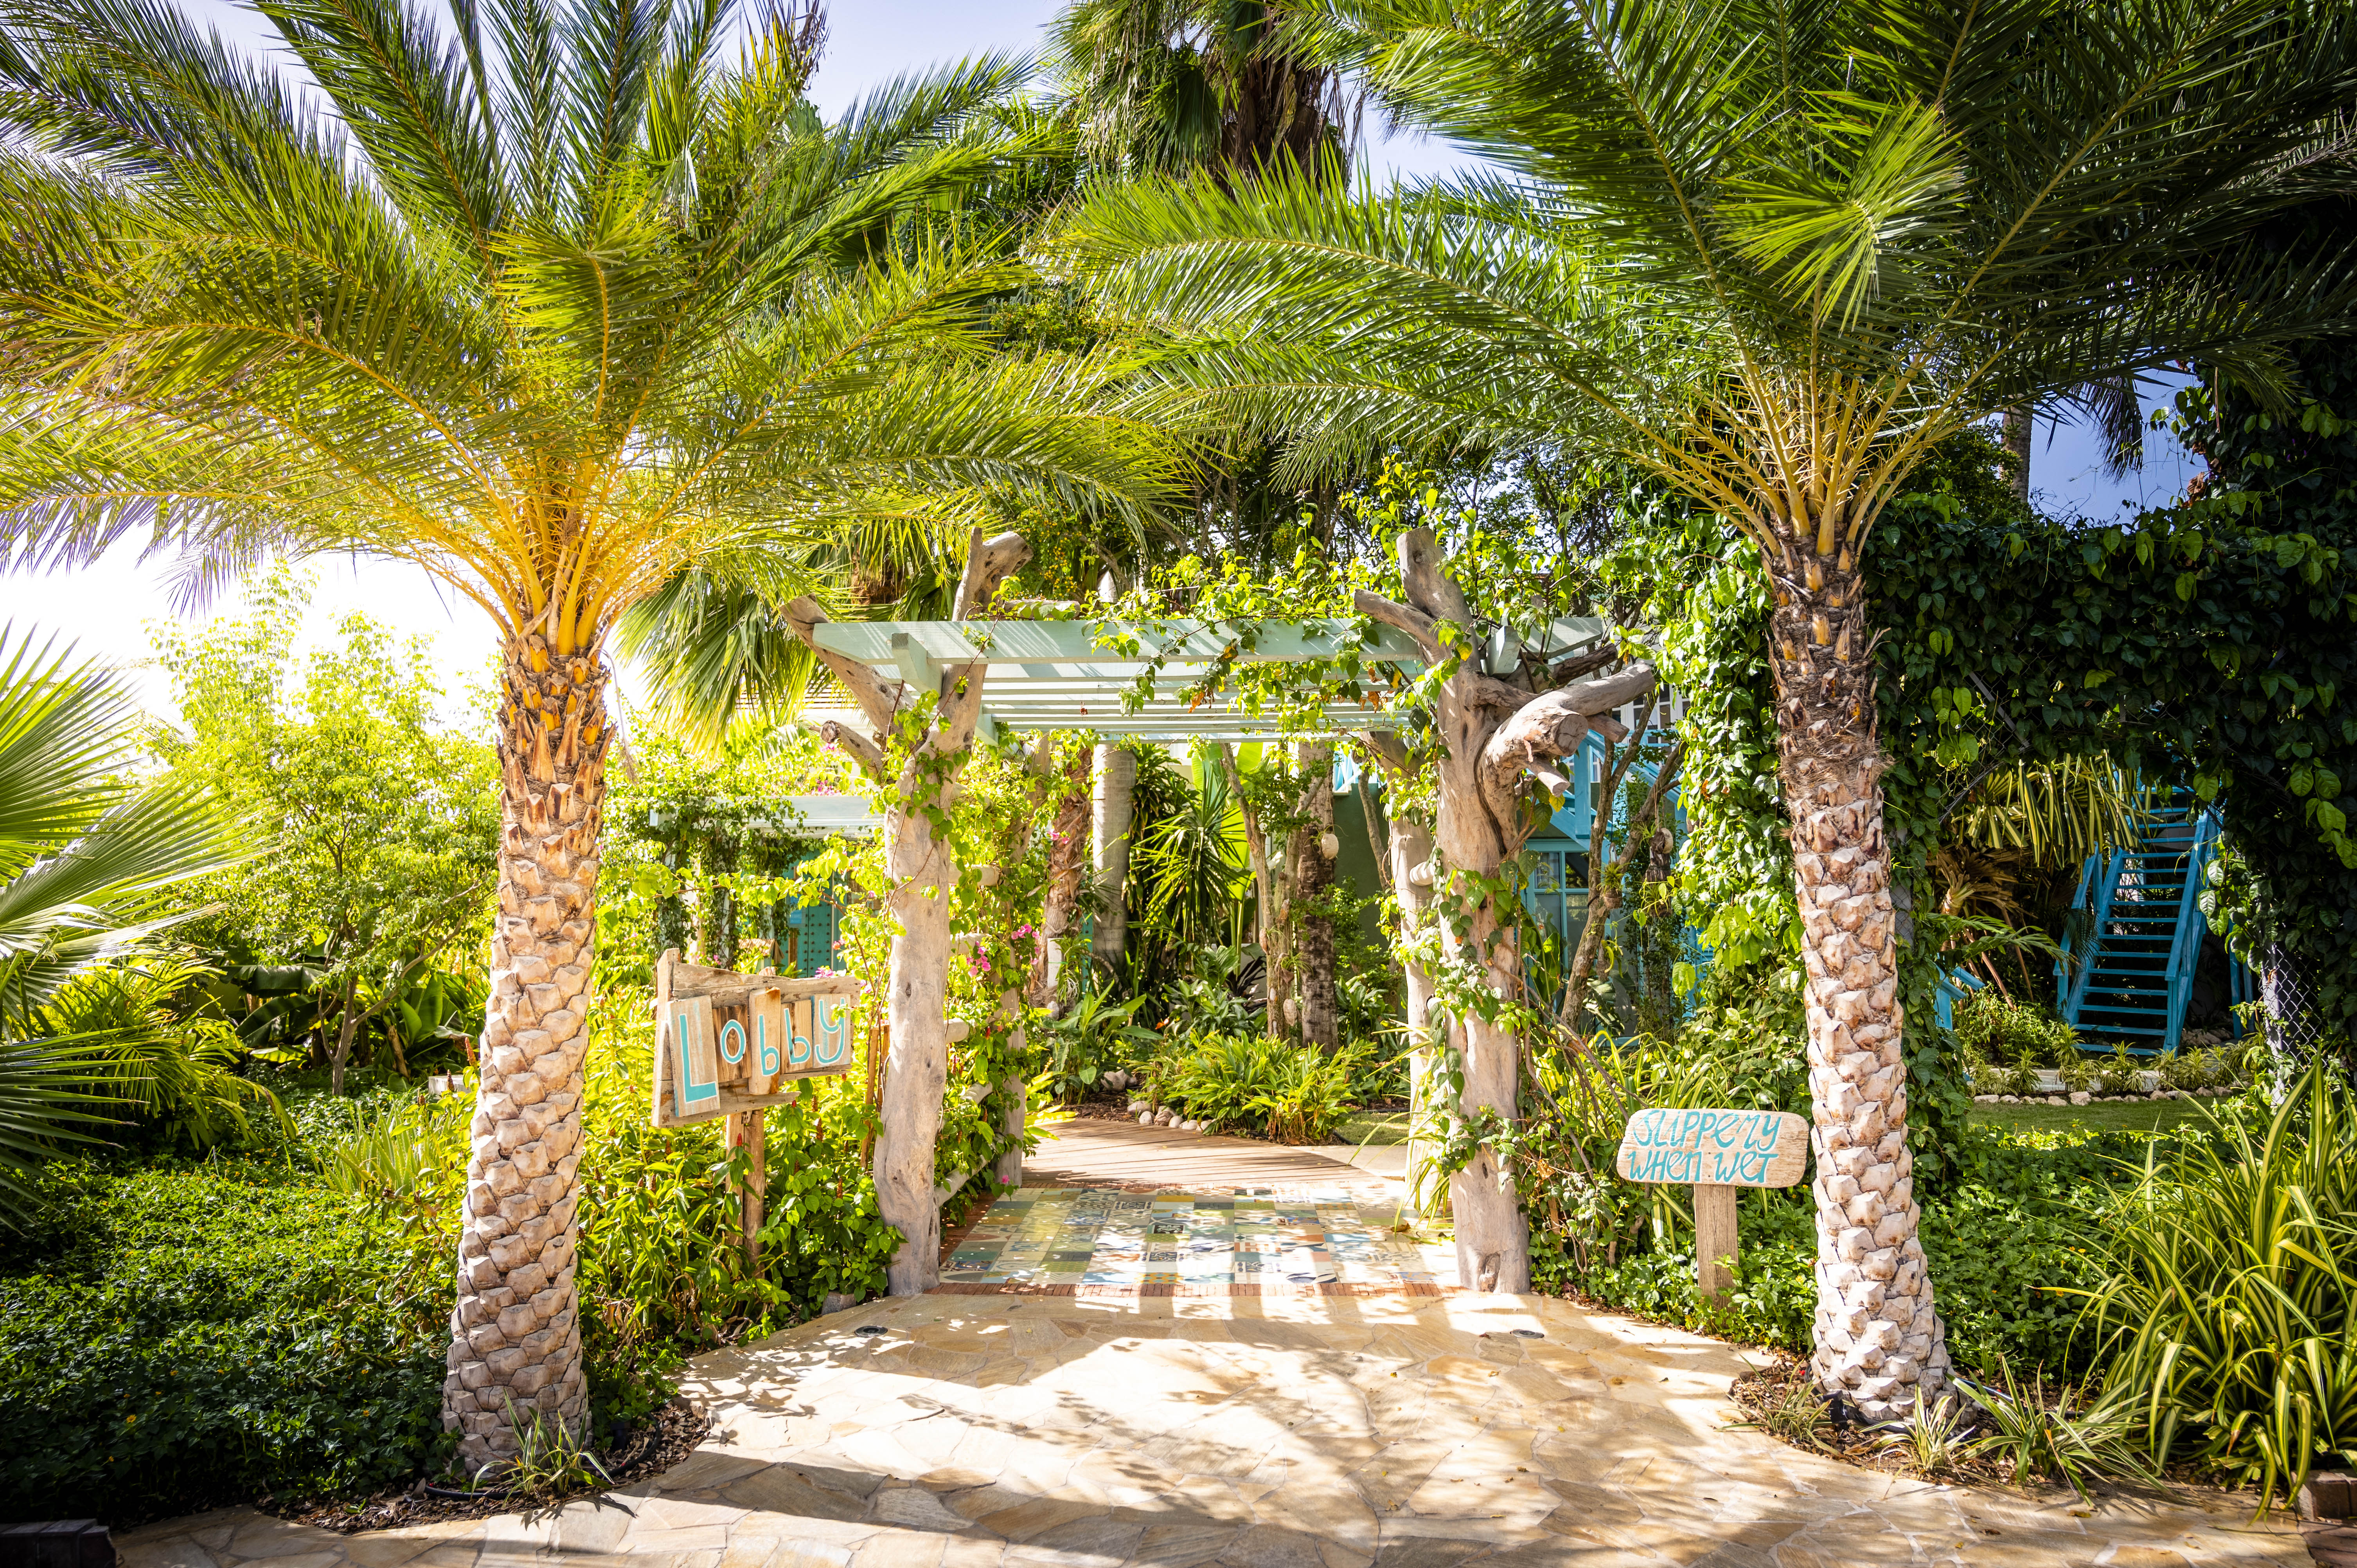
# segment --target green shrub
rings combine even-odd
[[[377,1487],[406,1478],[438,1460],[445,1444],[438,1411],[453,1287],[448,1268],[419,1272],[393,1231],[355,1202],[246,1166],[113,1173],[91,1165],[52,1165],[40,1183],[44,1208],[33,1230],[0,1240],[0,1489],[9,1519],[94,1516],[113,1523],[262,1495],[303,1495]]]
[[[2225,1050],[2217,1046],[2169,1054],[2158,1064],[2164,1084],[2171,1088],[2187,1090],[2227,1086],[2234,1080],[2235,1073]]]
[[[2092,1338],[2076,1331],[2077,1305],[2055,1288],[2093,1286],[2103,1274],[2079,1200],[2089,1186],[2117,1176],[2124,1144],[2114,1137],[2052,1150],[2023,1148],[1977,1129],[1966,1138],[1965,1174],[1922,1212],[1921,1236],[1953,1359],[1960,1367],[1995,1371],[2003,1362],[2041,1366],[2057,1374],[2082,1375],[2094,1364]],[[1544,1291],[1575,1290],[1614,1308],[1808,1355],[1815,1305],[1816,1225],[1807,1187],[1743,1196],[1738,1209],[1740,1249],[1727,1307],[1703,1302],[1695,1284],[1691,1231],[1681,1219],[1668,1233],[1642,1223],[1613,1251],[1596,1245],[1598,1204],[1534,1213],[1534,1276]],[[1611,1179],[1598,1186],[1615,1214],[1649,1218],[1654,1189]],[[1682,1204],[1684,1189],[1667,1189]]]
[[[1298,1144],[1326,1141],[1357,1107],[1352,1094],[1353,1078],[1363,1072],[1373,1053],[1363,1045],[1351,1045],[1330,1055],[1291,1043],[1252,1035],[1211,1035],[1179,1043],[1148,1066],[1148,1075],[1158,1098],[1179,1107],[1187,1117],[1217,1128],[1234,1128]]]
[[[1988,988],[1967,993],[1955,1003],[1952,1012],[1953,1035],[1967,1057],[1977,1056],[1996,1064],[2060,1066],[2078,1040],[2075,1029],[2043,1007],[2012,1002]]]
[[[2098,1091],[2106,1095],[2124,1095],[2141,1092],[2141,1075],[2145,1069],[2142,1062],[2131,1055],[2126,1043],[2116,1043],[2109,1056],[2104,1058],[2096,1077]]]
[[[2347,1085],[2330,1071],[2312,1069],[2273,1112],[2253,1099],[2209,1107],[2169,1145],[2153,1144],[2139,1181],[2100,1216],[2105,1277],[2079,1294],[2111,1359],[2105,1392],[2132,1408],[2155,1460],[2188,1459],[2232,1484],[2255,1486],[2269,1499],[2295,1494],[2317,1459],[2330,1453],[2357,1464],[2357,1114]]]

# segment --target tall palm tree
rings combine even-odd
[[[453,0],[437,11],[390,0],[271,0],[263,12],[307,77],[244,58],[163,0],[7,0],[0,5],[0,110],[9,132],[0,287],[8,348],[0,374],[0,538],[17,560],[81,561],[135,533],[216,581],[266,553],[348,548],[420,565],[484,608],[503,639],[497,722],[504,794],[496,925],[444,1417],[474,1466],[515,1453],[515,1419],[578,1423],[586,1411],[575,1283],[576,1176],[608,722],[603,644],[619,613],[684,564],[721,570],[926,494],[1018,491],[1042,504],[1128,505],[1145,494],[1157,464],[1146,432],[1097,411],[1109,360],[976,355],[978,303],[1011,287],[1017,270],[936,243],[887,244],[1021,146],[974,128],[972,116],[1018,84],[1009,62],[990,59],[883,88],[829,126],[800,94],[805,41],[787,13],[756,12],[748,36],[734,0]]]
[[[1325,0],[1326,47],[1398,113],[1490,158],[1499,173],[1391,199],[1271,181],[1231,194],[1204,183],[1098,197],[1073,221],[1070,247],[1116,297],[1157,313],[1194,348],[1166,365],[1159,401],[1290,436],[1297,468],[1340,461],[1375,446],[1468,449],[1592,443],[1618,446],[1747,532],[1771,576],[1781,764],[1804,940],[1821,1242],[1814,1367],[1823,1383],[1876,1413],[1904,1407],[1944,1376],[1947,1357],[1916,1231],[1871,644],[1859,558],[1878,518],[1932,446],[1967,424],[2195,355],[2261,387],[2280,386],[2280,346],[2349,318],[2350,263],[2337,253],[2260,240],[2266,220],[2346,175],[2333,127],[2357,85],[2357,34],[2347,0]]]

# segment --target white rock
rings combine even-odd
[[[1144,1099],[1137,1099],[1130,1101],[1127,1108],[1131,1112],[1151,1112],[1153,1108],[1150,1102]]]
[[[2093,1097],[2088,1090],[2080,1090],[2072,1092],[2069,1097],[2070,1103],[2075,1106],[2083,1106],[2090,1103]]]
[[[1137,1122],[1142,1125],[1150,1125],[1154,1123],[1156,1119],[1151,1111],[1138,1112],[1136,1119]]]

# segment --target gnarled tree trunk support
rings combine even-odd
[[[443,1405],[445,1429],[458,1432],[461,1461],[476,1468],[518,1453],[513,1422],[539,1419],[581,1434],[587,1419],[576,1286],[576,1176],[601,825],[608,722],[601,697],[608,676],[594,654],[559,654],[535,631],[506,648],[497,737],[502,771],[502,819],[490,973],[457,1262],[457,1291]]]
[[[1092,984],[1112,984],[1120,981],[1126,938],[1128,883],[1136,760],[1134,753],[1110,741],[1098,747],[1098,772],[1092,820],[1093,859],[1101,903],[1092,940]]]
[[[1410,947],[1424,930],[1430,897],[1434,841],[1428,827],[1397,807],[1400,789],[1410,778],[1411,760],[1404,744],[1394,735],[1377,730],[1364,736],[1367,749],[1383,767],[1393,784],[1386,810],[1392,893],[1395,902],[1403,947]],[[1427,971],[1411,958],[1404,961],[1405,1015],[1408,1035],[1410,1129],[1405,1175],[1411,1204],[1421,1209],[1431,1151],[1429,1140],[1422,1136],[1433,1064],[1430,1004],[1433,993]]]
[[[1335,976],[1335,931],[1331,917],[1316,911],[1335,883],[1335,857],[1326,853],[1325,843],[1333,837],[1332,747],[1324,743],[1302,743],[1297,758],[1302,775],[1300,805],[1308,821],[1291,835],[1287,854],[1294,906],[1311,910],[1297,918],[1297,940],[1292,966],[1300,1001],[1302,1042],[1329,1054],[1340,1045],[1339,1005]]]
[[[1809,1070],[1813,1110],[1819,1240],[1813,1370],[1825,1391],[1846,1393],[1873,1420],[1898,1414],[1945,1385],[1950,1363],[1920,1240],[1907,1137],[1907,1069],[1902,1052],[1893,901],[1878,779],[1885,765],[1875,729],[1876,696],[1862,584],[1852,547],[1833,548],[1838,534],[1829,524],[1817,541],[1790,540],[1771,567],[1778,603],[1772,616],[1781,783],[1791,826],[1805,969]]]
[[[933,726],[895,774],[888,771],[894,716],[921,699],[904,681],[888,679],[866,664],[818,647],[813,631],[827,618],[815,601],[803,596],[786,607],[788,624],[853,695],[876,732],[874,739],[830,721],[821,733],[853,754],[885,790],[888,907],[900,928],[891,942],[888,995],[888,1063],[873,1167],[879,1212],[903,1237],[887,1272],[889,1294],[919,1294],[938,1283],[941,1233],[934,1155],[947,1073],[946,991],[951,944],[951,899],[959,874],[950,845],[935,835],[927,811],[947,812],[956,801],[955,773],[979,718],[986,663],[960,664],[942,669]],[[1012,532],[986,540],[974,529],[952,618],[977,619],[1005,579],[1030,558],[1028,545]]]
[[[1644,664],[1541,694],[1531,688],[1526,671],[1512,682],[1484,674],[1470,661],[1458,664],[1441,688],[1435,723],[1444,748],[1437,766],[1437,843],[1441,867],[1433,903],[1456,916],[1441,922],[1444,954],[1452,966],[1475,970],[1496,997],[1519,1002],[1523,983],[1512,921],[1471,879],[1492,879],[1530,834],[1525,779],[1534,778],[1557,793],[1568,785],[1554,764],[1577,751],[1591,727],[1621,736],[1620,726],[1604,714],[1652,688],[1654,671]],[[1495,1148],[1486,1144],[1449,1182],[1459,1282],[1469,1289],[1520,1294],[1530,1290],[1529,1227]],[[1359,612],[1406,631],[1437,664],[1452,658],[1437,633],[1442,621],[1463,629],[1460,646],[1472,639],[1474,623],[1458,587],[1445,575],[1432,532],[1419,529],[1405,532],[1399,544],[1405,606],[1361,591],[1353,600]],[[1518,1113],[1520,1041],[1511,1030],[1467,1010],[1444,1019],[1437,1041],[1460,1053],[1464,1087],[1457,1111],[1469,1120],[1487,1111],[1512,1122]]]

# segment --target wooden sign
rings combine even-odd
[[[736,972],[687,963],[673,950],[658,961],[656,980],[656,1035],[652,1114],[655,1126],[678,1126],[763,1109],[779,1101],[792,1079],[848,1071],[853,1064],[852,1011],[857,983],[847,975],[806,979]]]
[[[1746,1187],[1783,1187],[1798,1182],[1806,1168],[1809,1124],[1798,1115],[1778,1112],[1697,1109],[1651,1109],[1637,1112],[1627,1122],[1615,1167],[1623,1178],[1634,1182],[1669,1182]]]
[[[1655,1108],[1639,1112],[1627,1122],[1616,1162],[1617,1172],[1627,1181],[1689,1184],[1694,1186],[1697,1282],[1704,1294],[1723,1299],[1733,1282],[1731,1264],[1739,1252],[1736,1196],[1742,1187],[1781,1187],[1796,1184],[1806,1171],[1809,1123],[1796,1114],[1762,1111]]]

